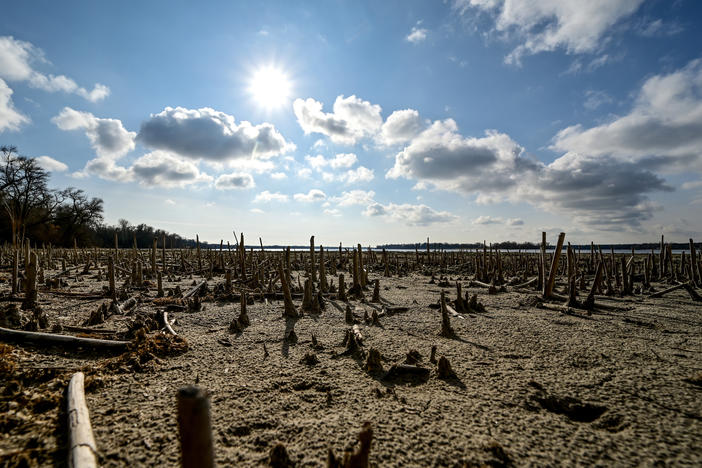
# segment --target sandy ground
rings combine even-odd
[[[5,370],[0,428],[0,466],[64,465],[65,428],[62,392],[72,372],[83,369],[87,376],[87,399],[102,466],[178,466],[180,456],[174,396],[180,387],[196,383],[209,391],[217,463],[222,466],[267,465],[272,446],[282,442],[295,466],[324,466],[329,448],[338,454],[357,445],[357,435],[366,420],[374,430],[370,463],[375,466],[554,466],[559,465],[640,466],[702,465],[702,307],[682,290],[660,298],[597,298],[609,307],[588,314],[550,304],[542,307],[533,292],[508,292],[488,296],[486,289],[468,288],[468,276],[448,275],[451,282],[462,281],[464,290],[477,294],[487,311],[450,318],[457,337],[440,338],[441,315],[436,306],[442,288],[450,299],[455,298],[455,287],[441,288],[421,274],[385,279],[371,272],[370,279],[380,278],[382,304],[350,301],[364,338],[362,350],[378,349],[385,371],[404,362],[411,349],[422,355],[418,365],[432,369],[428,379],[383,379],[383,372],[367,373],[362,356],[344,355],[343,337],[349,326],[344,319],[345,304],[330,299],[322,313],[285,321],[282,300],[257,301],[247,307],[251,325],[240,334],[229,334],[228,323],[239,314],[239,302],[204,302],[202,311],[169,313],[177,319],[173,327],[190,344],[187,353],[157,358],[138,369],[124,361],[106,368],[110,356],[50,348],[25,347],[3,348],[3,363],[16,362],[15,371]],[[79,325],[104,301],[56,297],[40,292],[40,300],[51,324]],[[429,359],[432,346],[450,362],[457,378],[441,380]],[[407,311],[381,315],[379,326],[363,323],[364,312],[382,311],[384,305],[407,306]],[[124,331],[136,313],[113,315],[100,327]],[[75,291],[99,291],[104,283],[85,277],[68,285]],[[179,283],[165,281],[164,287],[188,289],[195,279],[183,277]],[[158,309],[146,301],[137,307],[141,313]],[[320,362],[308,365],[302,359],[313,352]],[[292,328],[298,337],[296,344],[283,339]],[[142,291],[143,298],[154,297],[156,291]],[[209,281],[210,289],[223,278]]]

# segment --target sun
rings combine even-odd
[[[285,72],[281,69],[272,65],[266,65],[256,69],[251,76],[248,90],[257,105],[267,110],[273,110],[285,106],[289,101],[291,90],[291,81]]]

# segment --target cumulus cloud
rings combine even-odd
[[[195,184],[209,184],[214,179],[209,175],[200,171],[194,163],[169,153],[161,151],[155,151],[146,154],[135,160],[131,166],[125,167],[118,164],[115,159],[108,157],[98,157],[87,162],[83,170],[74,174],[75,177],[85,177],[89,175],[97,176],[104,179],[122,182],[130,182],[135,181],[146,187],[183,187]]]
[[[14,106],[12,99],[13,91],[7,85],[4,80],[0,79],[0,133],[6,130],[15,131],[19,129],[21,125],[29,122],[29,118],[18,111]]]
[[[519,179],[520,174],[533,169],[535,163],[523,157],[524,150],[507,135],[494,131],[488,131],[483,138],[468,138],[459,134],[455,121],[448,119],[443,121],[436,121],[416,137],[401,151],[395,157],[395,164],[386,174],[387,178],[403,177],[429,183],[446,190],[456,191],[468,194],[480,192],[503,193],[515,185]]]
[[[494,30],[503,38],[516,38],[520,43],[505,59],[506,63],[519,64],[523,56],[562,49],[571,54],[590,53],[596,51],[607,41],[614,26],[634,13],[644,0],[557,0],[535,1],[507,0],[503,1],[489,0],[455,0],[454,6],[463,14],[471,14],[475,11],[486,12],[495,22]]]
[[[49,156],[44,156],[35,157],[35,159],[39,166],[46,170],[50,172],[64,172],[68,170],[68,166],[64,163],[53,158]]]
[[[127,131],[120,120],[96,117],[91,113],[78,111],[66,106],[60,113],[51,119],[58,128],[65,131],[83,130],[90,141],[98,156],[105,158],[119,158],[135,148],[135,140],[136,133]]]
[[[351,184],[364,182],[368,182],[374,179],[374,170],[368,168],[364,166],[359,166],[358,168],[349,170],[339,176],[339,179],[347,184]]]
[[[282,172],[275,172],[270,174],[271,178],[275,180],[281,180],[287,178],[287,177],[286,173]]]
[[[272,192],[265,190],[258,194],[257,194],[253,201],[255,203],[264,202],[262,203],[273,202],[287,202],[289,199],[288,195],[277,192]]]
[[[338,196],[329,198],[331,201],[341,207],[344,207],[356,205],[369,205],[374,203],[375,192],[371,190],[369,191],[359,190],[343,191],[342,194]]]
[[[107,157],[98,157],[88,161],[82,171],[75,172],[72,176],[79,178],[84,178],[90,175],[98,176],[103,179],[124,182],[128,182],[134,180],[134,175],[129,169],[118,165],[114,159]]]
[[[409,42],[413,44],[417,44],[426,40],[428,31],[427,29],[414,26],[416,27],[412,27],[411,32],[407,35],[405,39]]]
[[[415,180],[422,187],[433,186],[439,189],[475,196],[478,203],[492,203],[502,201],[523,202],[568,214],[602,229],[635,228],[644,220],[649,219],[657,208],[647,197],[650,192],[671,190],[663,180],[652,172],[631,162],[618,160],[607,155],[569,152],[547,165],[529,158],[522,147],[505,134],[489,130],[482,139],[462,136],[452,120],[435,122],[409,142],[407,146],[395,155],[395,163],[385,176],[389,178],[402,177]],[[474,222],[483,223],[505,220],[481,216]],[[371,206],[368,212],[380,212],[385,207]]]
[[[482,215],[472,221],[473,224],[480,225],[497,224],[501,224],[504,222],[503,218],[499,217],[495,217],[488,215]]]
[[[323,112],[323,104],[311,98],[305,100],[296,99],[293,104],[294,113],[300,126],[305,134],[316,133],[324,134],[337,143],[354,144],[361,139],[375,134],[383,123],[380,106],[372,104],[353,95],[346,98],[342,94],[335,99],[332,113]]]
[[[512,226],[520,226],[524,225],[524,221],[522,219],[518,218],[511,218],[507,220],[507,225]]]
[[[233,173],[220,175],[215,181],[215,188],[222,190],[246,189],[255,187],[254,178],[248,173],[235,172]]]
[[[195,164],[169,153],[161,151],[154,151],[138,158],[133,164],[130,169],[134,176],[142,185],[149,186],[174,187],[182,187],[193,184],[202,183],[208,183],[212,181],[212,177],[206,174],[201,173]]]
[[[150,148],[166,150],[187,158],[198,159],[219,163],[247,158],[260,159],[268,159],[295,149],[295,145],[287,140],[269,123],[254,125],[246,121],[236,122],[233,116],[210,108],[190,109],[179,107],[174,108],[166,107],[161,113],[151,115],[149,119],[142,123],[138,136],[139,141]]]
[[[418,111],[413,109],[400,110],[395,111],[390,115],[382,126],[379,136],[379,141],[387,145],[391,145],[400,143],[404,143],[415,137],[422,129],[422,123]]]
[[[637,162],[649,168],[655,167],[664,170],[702,170],[702,60],[696,59],[681,69],[671,73],[650,77],[642,86],[631,111],[604,124],[589,128],[578,125],[568,127],[560,131],[553,139],[552,149],[565,152],[574,152],[592,155],[610,156],[622,161]]]
[[[579,223],[597,226],[601,229],[621,230],[637,227],[643,221],[648,220],[659,207],[648,199],[647,194],[656,191],[672,191],[662,178],[634,163],[619,161],[608,157],[568,153],[525,177],[519,188],[520,198],[533,204],[554,209],[578,218]]]
[[[0,77],[8,81],[27,82],[29,86],[49,92],[55,92],[59,91],[78,95],[92,102],[96,102],[103,99],[109,95],[110,91],[108,87],[98,83],[91,90],[78,86],[74,80],[64,75],[43,74],[34,68],[35,64],[48,63],[42,50],[25,41],[18,40],[10,36],[0,36]]]
[[[295,201],[308,203],[313,202],[318,202],[326,199],[326,194],[322,191],[318,189],[311,189],[307,194],[303,193],[296,193],[293,197]]]
[[[447,223],[456,220],[456,216],[446,211],[437,211],[423,204],[416,205],[410,204],[398,204],[390,203],[386,205],[376,202],[374,202],[365,209],[363,215],[371,217],[385,217],[393,221],[401,222],[410,226],[426,226],[438,223]]]

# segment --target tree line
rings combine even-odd
[[[15,246],[21,245],[27,240],[36,245],[49,245],[69,247],[75,244],[82,246],[113,247],[116,239],[120,247],[130,247],[136,242],[138,247],[150,247],[155,237],[161,243],[164,236],[168,247],[180,248],[194,245],[195,241],[143,224],[133,226],[126,220],[120,219],[115,227],[103,223],[103,199],[88,196],[83,190],[71,186],[62,190],[49,188],[49,172],[40,166],[36,159],[19,155],[15,146],[1,146],[0,151],[0,239]]]

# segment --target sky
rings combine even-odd
[[[268,244],[303,245],[315,234],[317,245],[404,243],[422,242],[539,241],[543,230],[552,238],[562,231],[574,243],[656,242],[662,233],[672,242],[701,237],[702,223],[702,2],[691,0],[475,0],[331,1],[302,2],[70,1],[3,2],[0,20],[0,144],[17,146],[20,154],[38,158],[56,188],[74,186],[104,200],[105,222],[114,225],[121,218],[212,242],[232,240],[232,230]]]

